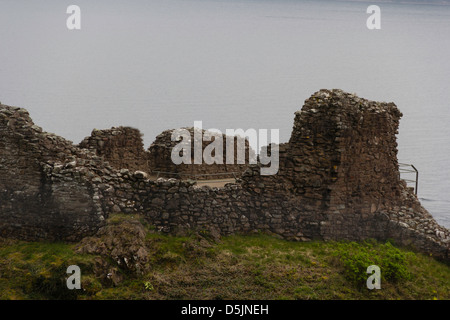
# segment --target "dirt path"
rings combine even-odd
[[[222,187],[226,185],[224,184],[230,183],[234,183],[236,179],[232,178],[225,178],[227,179],[223,179],[205,180],[197,180],[197,185],[201,187],[202,186],[218,187]],[[152,175],[148,177],[152,180],[156,180],[157,179],[156,175]]]
[[[224,184],[230,183],[234,183],[235,181],[234,177],[233,179],[224,179],[206,180],[198,180],[197,183],[198,186],[203,186],[218,187],[222,187],[226,185]]]

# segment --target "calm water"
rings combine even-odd
[[[122,125],[137,127],[143,132],[147,148],[156,135],[166,129],[193,125],[194,120],[202,120],[204,128],[256,128],[280,128],[280,141],[287,141],[291,133],[294,113],[312,93],[322,88],[339,88],[373,100],[394,101],[403,113],[399,137],[399,161],[414,164],[420,171],[419,198],[440,224],[450,227],[450,6],[441,6],[381,4],[381,30],[367,30],[366,25],[368,3],[320,1],[219,0],[85,1],[24,1],[0,0],[0,99],[3,103],[27,108],[36,123],[46,130],[63,136],[77,143],[95,128],[102,129]],[[66,7],[75,3],[81,7],[81,31],[69,31],[66,27]]]

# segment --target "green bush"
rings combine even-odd
[[[343,242],[337,243],[334,255],[338,257],[344,268],[345,277],[357,285],[363,285],[369,276],[366,272],[369,265],[377,265],[381,271],[381,279],[390,282],[398,282],[410,279],[410,274],[408,270],[408,259],[409,255],[415,255],[412,253],[406,253],[395,247],[389,241],[383,244],[379,244],[373,241],[366,241],[362,243],[348,242]]]

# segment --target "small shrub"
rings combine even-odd
[[[380,267],[381,271],[381,279],[386,281],[397,282],[403,281],[410,278],[410,274],[408,270],[408,255],[388,242],[384,244],[378,244],[372,241],[367,241],[363,243],[347,242],[349,243],[339,243],[334,253],[338,257],[344,268],[345,277],[357,285],[364,285],[369,275],[365,272],[370,265],[376,265]]]
[[[153,284],[152,286],[151,282],[147,281],[145,283],[144,281],[144,286],[145,290],[149,291],[153,291],[154,289]]]

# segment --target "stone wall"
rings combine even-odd
[[[85,148],[77,148],[61,138],[38,132],[24,110],[2,106],[0,149],[3,155],[0,170],[0,187],[2,203],[0,207],[0,234],[25,238],[79,238],[86,228],[86,235],[100,225],[103,218],[112,212],[140,213],[160,231],[175,233],[196,229],[210,230],[221,234],[248,233],[260,231],[299,241],[320,240],[360,240],[371,238],[382,240],[391,239],[449,261],[450,232],[434,220],[400,178],[397,163],[396,135],[401,114],[393,103],[381,103],[366,100],[339,90],[322,90],[313,94],[295,116],[293,131],[289,142],[279,145],[280,158],[278,175],[260,176],[261,164],[250,165],[237,183],[228,184],[222,188],[198,187],[194,182],[161,178],[155,181],[144,171],[110,166],[103,157]],[[25,191],[18,205],[14,194]],[[46,228],[47,222],[60,227]]]
[[[214,139],[207,130],[201,130],[199,135],[194,135],[194,128],[182,128],[189,132],[191,137],[191,164],[174,164],[171,158],[172,150],[180,141],[172,141],[171,136],[174,129],[165,131],[158,135],[147,151],[144,150],[142,135],[138,129],[127,127],[112,127],[114,128],[100,130],[94,129],[89,137],[85,138],[78,146],[92,151],[110,165],[117,169],[139,170],[159,177],[187,179],[214,179],[239,177],[248,167],[249,157],[254,155],[246,138],[238,143],[239,137],[233,137],[234,143],[233,164],[227,164],[226,157],[226,135],[222,135],[223,141],[221,163],[206,164],[201,158],[202,164],[194,164],[194,141],[199,141],[202,153]],[[237,157],[239,151],[244,153],[244,163],[239,165]]]
[[[0,236],[11,236],[29,240],[42,239],[57,240],[61,239],[76,240],[96,231],[103,221],[103,211],[96,195],[95,187],[81,176],[72,170],[77,159],[84,164],[96,167],[99,163],[93,154],[87,153],[73,146],[71,142],[53,134],[47,133],[33,123],[27,111],[24,109],[0,105]],[[84,166],[83,171],[89,170]]]
[[[189,178],[210,179],[228,178],[239,177],[247,169],[250,157],[255,157],[254,153],[249,146],[248,140],[240,137],[232,137],[234,146],[232,163],[227,164],[226,153],[226,142],[228,138],[225,134],[221,134],[222,140],[222,155],[220,158],[220,163],[206,164],[204,158],[200,159],[201,164],[196,164],[194,160],[195,154],[194,146],[197,142],[200,147],[201,145],[202,155],[206,148],[207,155],[215,156],[214,152],[210,153],[207,148],[216,138],[208,131],[190,127],[191,128],[181,128],[190,134],[190,160],[191,164],[174,164],[171,158],[173,148],[178,145],[181,141],[172,141],[172,134],[174,130],[167,130],[158,135],[155,140],[149,148],[149,155],[150,165],[153,172],[160,172],[159,176],[170,178],[178,178],[185,179]],[[243,159],[244,163],[239,164],[238,159],[238,154],[244,154]],[[176,174],[164,174],[164,172],[171,173],[178,173]]]
[[[149,172],[150,170],[148,159],[148,154],[144,149],[142,135],[138,129],[127,127],[114,127],[110,129],[101,130],[94,129],[89,137],[86,137],[79,145],[80,148],[86,148],[91,150],[101,157],[112,166],[117,169],[126,168],[132,170],[141,170]]]

